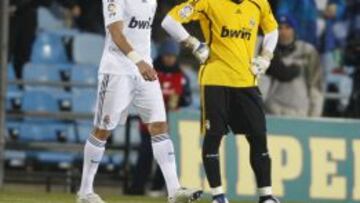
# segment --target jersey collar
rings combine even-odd
[[[231,0],[232,2],[236,4],[240,4],[244,2],[246,0]]]

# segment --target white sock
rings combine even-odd
[[[261,188],[258,188],[258,192],[259,196],[271,196],[273,194],[272,191],[272,187],[265,187]]]
[[[218,186],[220,187],[212,188],[211,189],[211,193],[213,197],[216,196],[225,194],[224,193],[222,186]]]
[[[181,187],[178,179],[176,163],[175,154],[173,144],[168,135],[166,134],[159,134],[161,135],[153,136],[152,139],[152,144],[153,152],[154,156],[162,171],[166,184],[169,197],[173,197],[173,196],[177,190]]]
[[[84,158],[82,176],[81,182],[81,186],[79,191],[79,195],[86,195],[94,192],[93,188],[93,184],[95,176],[104,153],[106,141],[102,141],[98,139],[91,135],[88,139],[85,145],[84,150]]]

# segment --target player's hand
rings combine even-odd
[[[203,43],[199,41],[199,40],[194,37],[189,37],[189,38],[185,40],[185,46],[190,47],[193,51],[194,56],[198,59],[201,64],[204,64],[207,60],[209,58],[210,50],[206,43]]]
[[[265,73],[270,66],[270,62],[271,63],[269,59],[265,57],[261,56],[257,56],[252,60],[251,69],[252,73],[256,76],[260,76],[261,74],[265,74]]]
[[[140,62],[136,64],[138,68],[140,73],[146,82],[147,81],[154,81],[158,79],[157,74],[157,73],[149,64],[142,60]]]
[[[193,51],[194,56],[198,59],[201,64],[204,64],[207,60],[209,58],[209,54],[210,52],[209,48],[206,43],[200,43],[200,45],[195,49]]]

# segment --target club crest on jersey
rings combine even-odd
[[[194,10],[193,6],[189,5],[186,6],[179,11],[179,16],[182,18],[187,18],[191,16],[193,14]]]
[[[114,3],[110,3],[108,6],[109,17],[112,17],[116,15],[116,11],[117,9],[115,4]]]
[[[249,26],[252,28],[254,28],[256,25],[256,20],[253,18],[251,18],[249,22]]]

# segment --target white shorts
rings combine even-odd
[[[161,88],[158,80],[150,82],[142,80],[141,76],[130,75],[99,74],[99,82],[97,99],[94,122],[94,126],[100,129],[107,130],[114,130],[118,124],[125,124],[130,106],[134,107],[144,123],[162,122],[166,122],[166,113]]]

